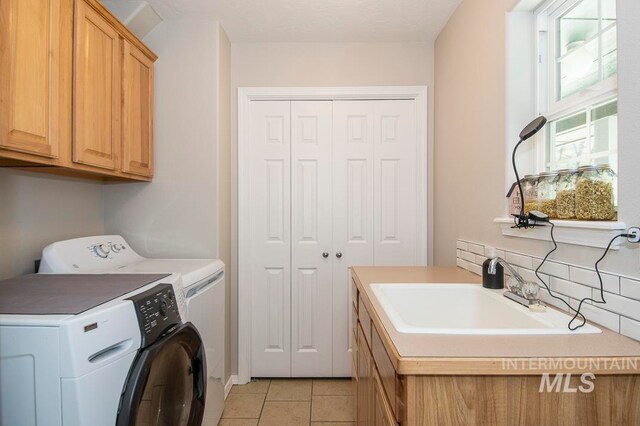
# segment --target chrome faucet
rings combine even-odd
[[[523,286],[525,285],[525,281],[521,275],[508,263],[503,259],[499,257],[495,257],[491,259],[488,268],[488,273],[494,275],[498,264],[502,264],[508,270],[508,274],[516,281],[516,285],[509,285],[507,291],[505,291],[504,296],[521,304],[527,306],[529,306],[531,302],[523,296]]]

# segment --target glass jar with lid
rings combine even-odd
[[[577,173],[577,169],[563,169],[558,172],[558,177],[556,181],[556,210],[557,218],[567,220],[576,219],[575,208],[575,194]]]
[[[558,172],[545,172],[540,174],[537,188],[538,202],[538,210],[549,216],[550,219],[554,219],[557,217],[556,210],[556,181],[558,176]]]
[[[536,175],[526,175],[523,179],[524,207],[524,211],[526,215],[533,210],[538,210],[538,181],[539,177]]]
[[[584,166],[579,168],[576,183],[575,204],[576,218],[582,220],[615,220],[617,215],[616,208],[615,191],[616,178],[615,174],[607,164],[595,166]]]

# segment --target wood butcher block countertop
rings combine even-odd
[[[368,311],[398,374],[405,375],[437,375],[441,374],[468,375],[511,375],[553,373],[640,374],[640,342],[631,339],[597,325],[603,332],[598,334],[506,336],[437,335],[400,333],[395,329],[373,294],[370,285],[376,283],[475,283],[480,285],[481,277],[456,267],[352,267],[354,281],[359,290],[361,299]]]

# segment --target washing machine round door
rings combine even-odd
[[[179,326],[163,337],[139,352],[132,366],[123,392],[116,422],[117,426],[165,425],[170,426],[199,426],[203,420],[206,383],[205,359],[203,342],[194,326],[190,322]]]

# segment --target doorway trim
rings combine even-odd
[[[251,379],[251,293],[250,270],[251,260],[250,243],[250,169],[248,165],[250,112],[251,101],[280,100],[288,101],[305,100],[415,100],[419,166],[418,171],[419,192],[418,207],[418,232],[419,237],[418,258],[423,259],[423,265],[432,265],[432,253],[427,249],[433,245],[429,214],[433,196],[432,176],[430,167],[428,132],[428,86],[373,86],[369,87],[238,87],[238,170],[237,174],[238,190],[238,348],[238,384],[248,383]]]

